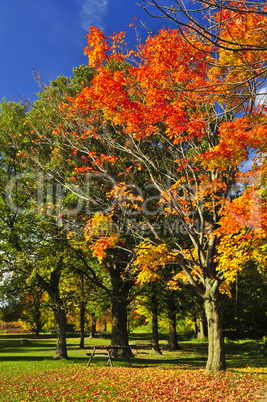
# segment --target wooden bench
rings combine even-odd
[[[88,367],[89,367],[94,356],[95,357],[103,357],[107,358],[107,366],[109,363],[112,368],[113,366],[112,359],[118,357],[122,358],[126,358],[128,361],[130,367],[131,363],[130,358],[134,356],[130,346],[115,346],[107,345],[109,346],[100,345],[98,346],[94,346],[93,349],[92,353],[86,353],[87,356],[89,356],[89,360],[87,366]],[[124,353],[120,354],[120,350],[124,351],[122,352]]]

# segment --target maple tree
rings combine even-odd
[[[248,148],[264,151],[265,126],[261,123],[265,118],[265,108],[257,112],[253,105],[254,93],[240,102],[245,87],[250,84],[243,76],[249,74],[250,69],[240,67],[241,85],[228,91],[232,70],[226,71],[225,77],[219,72],[222,67],[220,61],[227,57],[227,50],[221,52],[217,64],[210,51],[210,46],[200,41],[193,31],[161,30],[158,35],[148,37],[144,45],[126,54],[120,47],[124,40],[123,32],[113,37],[111,47],[100,31],[92,27],[87,37],[89,46],[84,50],[89,59],[89,66],[96,70],[90,86],[85,87],[74,97],[68,99],[61,109],[67,119],[73,120],[81,127],[86,127],[85,136],[101,142],[108,152],[100,154],[96,152],[88,154],[89,160],[83,169],[90,171],[93,164],[95,171],[102,171],[104,164],[114,165],[113,174],[131,161],[131,169],[140,172],[133,183],[129,181],[130,176],[125,168],[120,172],[121,178],[109,193],[113,200],[113,217],[124,214],[131,218],[134,210],[138,218],[139,227],[130,224],[132,237],[139,240],[135,249],[136,257],[133,262],[138,272],[139,284],[160,276],[159,267],[174,263],[181,269],[169,279],[169,286],[189,285],[204,299],[209,333],[209,351],[206,371],[225,370],[225,360],[219,304],[219,292],[229,292],[231,284],[248,259],[264,248],[265,229],[264,222],[265,210],[264,199],[259,205],[259,184],[252,175],[240,172],[240,164],[249,158]],[[104,211],[88,223],[86,231],[87,239],[94,240],[91,246],[97,257],[102,259],[110,248],[115,248],[124,239],[112,224],[113,218]],[[241,197],[233,196],[236,183],[246,180],[246,188]],[[101,236],[94,237],[95,230],[109,220],[111,229]],[[143,183],[149,183],[149,189],[154,191],[153,200],[158,209],[151,212],[147,207],[152,198]],[[140,223],[148,226],[148,236],[140,235]],[[169,219],[172,223],[168,231],[162,229],[164,220]],[[265,53],[260,51],[257,57],[262,65],[265,61]],[[230,20],[229,29],[233,30],[236,19]],[[260,164],[261,173],[265,164]],[[190,37],[189,43],[184,36]]]
[[[216,91],[212,88],[213,93],[229,94],[244,85],[246,89],[243,93],[243,97],[234,99],[241,104],[249,98],[253,104],[258,93],[266,94],[265,86],[262,90],[260,85],[264,84],[266,73],[266,20],[267,12],[266,3],[261,1],[233,1],[219,2],[215,0],[204,0],[190,1],[185,4],[177,0],[171,4],[167,1],[163,3],[156,0],[142,0],[142,4],[138,4],[152,17],[166,19],[179,29],[185,40],[193,47],[198,46],[194,41],[194,34],[198,37],[201,44],[207,47],[206,51],[218,56],[208,61],[211,65],[219,67],[219,76],[222,76],[221,86],[217,86]],[[184,28],[188,28],[193,35],[186,34]],[[211,91],[209,84],[204,90]],[[198,92],[199,88],[194,89]]]
[[[260,0],[250,1],[246,0],[240,1],[226,1],[222,2],[215,0],[202,0],[190,1],[186,4],[180,1],[176,0],[169,6],[168,2],[162,3],[157,0],[142,0],[140,6],[151,16],[157,18],[165,18],[171,21],[179,27],[186,27],[192,29],[203,41],[207,42],[211,45],[223,50],[227,49],[232,51],[241,50],[251,50],[255,51],[262,50],[266,50],[266,45],[262,42],[249,41],[244,37],[241,43],[235,37],[225,36],[225,32],[228,28],[229,19],[238,21],[240,16],[251,19],[255,17],[259,19],[267,15],[266,3]],[[255,31],[261,26],[259,22],[258,26],[254,25]],[[228,20],[226,21],[223,16],[228,13]],[[240,19],[238,23],[242,28]],[[154,13],[155,10],[161,14]],[[190,42],[190,37],[186,39]]]

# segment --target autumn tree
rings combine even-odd
[[[28,145],[23,157],[30,162],[37,175],[41,171],[44,179],[46,203],[44,207],[47,214],[52,215],[60,226],[74,243],[79,241],[80,229],[84,228],[89,216],[94,216],[88,223],[85,234],[87,245],[87,254],[92,256],[102,264],[103,272],[108,273],[110,277],[111,289],[106,288],[108,297],[111,298],[113,319],[112,334],[112,344],[128,345],[127,322],[127,307],[131,300],[131,290],[134,286],[136,274],[128,269],[134,257],[133,250],[135,246],[135,242],[129,233],[122,238],[109,232],[110,221],[119,228],[127,228],[127,216],[119,214],[104,217],[104,221],[101,221],[101,211],[109,211],[109,205],[112,201],[112,192],[115,182],[111,175],[120,175],[125,162],[115,165],[117,158],[110,149],[106,149],[106,144],[87,134],[84,117],[89,113],[85,110],[81,111],[82,119],[77,116],[68,116],[65,112],[69,99],[74,99],[76,93],[83,85],[89,89],[93,71],[92,67],[74,69],[74,79],[60,77],[48,87],[43,87],[38,99],[33,105],[27,116],[31,131],[29,138]],[[134,177],[136,167],[131,172],[132,160],[128,158],[125,176]],[[103,128],[96,118],[95,123],[95,129],[99,131]],[[117,245],[114,250],[106,245]],[[109,128],[111,136],[114,129]],[[124,68],[123,64],[115,68]],[[82,254],[86,254],[84,245]],[[122,157],[127,160],[127,153]]]
[[[234,196],[237,181],[241,181],[240,164],[248,159],[247,146],[258,147],[257,141],[253,143],[252,131],[248,134],[246,117],[255,110],[250,96],[240,103],[245,86],[227,92],[224,86],[224,75],[219,75],[220,63],[211,71],[210,66],[214,64],[209,46],[199,40],[193,31],[161,30],[158,35],[149,37],[144,45],[126,55],[120,49],[124,34],[113,37],[113,43],[110,48],[102,33],[92,27],[88,39],[88,46],[85,50],[89,58],[89,66],[95,68],[95,74],[90,87],[86,87],[64,106],[66,116],[87,127],[86,135],[97,139],[116,156],[116,170],[123,160],[120,155],[128,155],[132,160],[132,166],[139,170],[138,179],[139,187],[133,187],[132,182],[118,181],[110,193],[114,199],[112,214],[126,209],[129,217],[133,208],[138,212],[138,222],[149,226],[148,238],[140,239],[140,231],[132,229],[138,242],[135,250],[137,257],[134,263],[139,271],[138,282],[144,282],[160,275],[158,269],[168,264],[176,264],[181,268],[169,281],[170,286],[178,283],[192,287],[204,300],[209,334],[209,351],[206,371],[225,370],[225,360],[222,327],[219,305],[219,292],[229,291],[229,287],[246,260],[253,257],[250,248],[251,240],[256,232],[248,228],[247,216],[251,203],[240,209],[240,200],[258,195],[256,181],[247,182],[247,190],[242,192],[242,197]],[[147,207],[148,203],[144,186],[145,181],[154,190],[158,209],[151,214]],[[102,249],[116,246],[116,227],[114,226]],[[230,129],[235,131],[240,140],[240,147],[232,148],[236,143],[229,134]],[[155,226],[155,217],[161,213],[165,220],[164,226]],[[250,223],[253,230],[260,215],[255,209],[255,221]],[[95,153],[88,162],[96,161],[103,156]],[[235,224],[238,214],[243,214],[244,219]],[[250,69],[241,70],[241,74],[250,74]],[[167,218],[173,223],[169,228],[166,222]],[[243,112],[244,121],[236,115]],[[265,128],[257,125],[257,133]],[[131,58],[132,64],[126,64],[126,60]],[[229,218],[232,230],[229,232]],[[222,51],[221,58],[227,57]],[[229,217],[229,209],[234,206]],[[224,97],[219,96],[224,90]]]
[[[235,37],[225,36],[225,32],[228,28],[229,20],[227,21],[223,16],[227,14],[233,23],[238,25],[242,22],[238,18],[257,18],[259,22],[258,26],[254,26],[254,34],[261,30],[261,17],[265,17],[267,13],[266,4],[260,0],[250,1],[246,0],[240,1],[230,1],[204,0],[190,1],[186,3],[176,0],[170,5],[168,1],[164,3],[157,0],[142,0],[141,6],[151,17],[165,19],[181,28],[188,28],[198,35],[202,41],[217,49],[217,51],[224,50],[235,52],[238,50],[251,50],[253,51],[266,50],[266,44],[256,42],[252,40],[247,40],[246,36],[242,41],[237,41]],[[187,37],[186,40],[190,42],[190,37]]]
[[[56,128],[48,126],[46,119],[41,130],[33,128],[32,138],[36,140],[30,156],[40,167],[40,154],[38,147],[43,146],[49,156],[46,166],[62,184],[64,179],[68,185],[68,191],[77,197],[90,202],[90,218],[86,227],[86,241],[94,256],[114,268],[114,255],[121,267],[117,283],[123,283],[125,273],[137,276],[140,284],[162,277],[161,267],[176,265],[177,269],[166,279],[171,287],[189,285],[204,301],[209,333],[209,350],[206,371],[225,370],[225,358],[219,300],[219,292],[227,292],[248,259],[257,259],[263,267],[265,261],[266,215],[265,210],[266,152],[265,105],[257,103],[257,96],[264,83],[266,54],[263,45],[256,51],[248,46],[241,49],[242,37],[249,43],[264,43],[266,19],[264,14],[240,13],[228,8],[210,18],[222,18],[220,42],[223,38],[235,38],[231,49],[222,45],[220,54],[216,57],[217,44],[202,40],[194,28],[171,30],[163,29],[135,50],[124,53],[124,33],[113,36],[111,46],[99,29],[91,27],[85,52],[88,56],[93,75],[89,85],[85,85],[74,95],[67,97],[55,110],[60,122]],[[250,151],[258,151],[252,172],[244,174],[239,167],[249,160]],[[86,193],[89,184],[84,182],[84,177],[90,177],[91,191]],[[244,186],[238,192],[236,184]]]
[[[180,1],[170,2],[162,2],[155,0],[142,0],[141,6],[150,16],[166,20],[174,26],[178,26],[179,31],[187,42],[192,47],[204,45],[211,55],[216,56],[207,61],[212,66],[220,67],[217,71],[217,78],[222,76],[221,85],[217,87],[215,92],[222,97],[219,103],[230,109],[232,109],[221,100],[227,94],[228,99],[231,92],[235,98],[234,111],[238,105],[243,105],[250,99],[253,109],[258,94],[262,99],[266,97],[266,90],[264,82],[266,75],[266,22],[267,10],[265,2],[260,1],[227,1],[221,2],[214,0],[204,0],[190,1],[185,3]],[[211,87],[207,85],[201,89],[210,92]],[[242,87],[242,97],[236,97],[236,91],[240,92]],[[194,42],[194,36],[198,37],[199,43]],[[198,92],[199,88],[193,90]],[[190,32],[189,36],[186,32]]]
[[[185,237],[177,243],[175,233],[171,233],[168,243],[163,229],[160,234],[153,227],[148,211],[143,208],[140,212],[142,221],[150,223],[151,237],[139,243],[136,249],[138,257],[134,264],[142,269],[138,280],[144,281],[153,276],[158,267],[175,262],[184,270],[180,275],[176,275],[175,279],[191,285],[206,301],[208,321],[216,324],[210,328],[210,348],[208,369],[225,369],[222,331],[218,308],[218,288],[222,281],[221,277],[217,275],[213,257],[215,250],[216,238],[211,238],[213,227],[219,220],[219,211],[228,193],[225,189],[227,179],[230,187],[234,180],[234,171],[221,175],[216,171],[206,172],[200,157],[205,148],[213,147],[216,142],[216,131],[209,125],[214,124],[214,106],[209,103],[203,108],[203,98],[196,99],[190,96],[190,88],[203,86],[208,79],[205,53],[195,48],[195,54],[188,48],[188,44],[178,32],[162,30],[159,35],[149,38],[139,51],[131,54],[136,58],[137,67],[129,66],[122,70],[114,70],[107,54],[99,51],[108,50],[106,42],[97,43],[98,31],[92,29],[88,39],[89,44],[88,51],[90,65],[98,68],[98,72],[92,81],[92,86],[83,90],[73,101],[73,110],[82,98],[91,110],[101,109],[105,119],[116,130],[114,123],[118,126],[117,137],[108,136],[107,131],[103,133],[115,149],[123,148],[124,152],[131,155],[132,160],[140,166],[140,170],[157,192],[159,208],[166,217],[170,216],[184,228]],[[122,182],[118,198],[120,203],[127,195],[128,187]],[[211,203],[215,209],[212,213],[208,213],[209,197],[222,198],[222,202]],[[111,60],[124,57],[121,53],[109,56]],[[202,272],[204,289],[197,279]],[[120,136],[123,129],[123,143],[119,143]],[[196,265],[204,271],[195,271]],[[92,124],[89,116],[87,124]],[[210,115],[213,119],[210,124]],[[91,47],[95,53],[90,52]]]

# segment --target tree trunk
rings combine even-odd
[[[204,320],[203,316],[202,315],[198,315],[196,319],[196,331],[197,339],[204,339],[205,337]]]
[[[168,316],[169,324],[169,337],[167,347],[171,350],[177,350],[181,349],[179,345],[177,340],[176,321],[176,314],[172,312],[169,312]]]
[[[177,340],[176,321],[176,307],[175,303],[173,299],[173,295],[171,294],[170,294],[167,301],[168,312],[169,330],[169,337],[167,347],[171,350],[177,350],[181,349],[179,345]]]
[[[51,299],[52,303],[52,308],[56,323],[57,329],[57,347],[54,359],[68,359],[66,344],[66,332],[67,322],[63,302],[60,297],[59,292],[59,281],[61,273],[62,265],[62,259],[60,259],[55,269],[51,273],[49,282],[45,281],[38,273],[37,278],[40,285],[49,295]]]
[[[159,346],[158,325],[158,307],[156,294],[155,290],[152,289],[151,303],[152,321],[152,350],[151,348],[152,353],[161,354],[163,354],[162,353]]]
[[[66,330],[67,324],[65,312],[63,308],[62,309],[60,305],[55,305],[57,306],[53,306],[53,311],[56,323],[57,329],[57,347],[56,352],[54,358],[57,359],[68,359],[66,341]]]
[[[95,313],[92,313],[91,316],[91,326],[90,337],[91,339],[95,337],[96,329],[96,322]]]
[[[111,346],[129,346],[127,324],[127,308],[129,301],[129,292],[134,283],[134,281],[125,278],[125,269],[127,268],[129,260],[133,257],[127,252],[125,253],[121,250],[111,249],[106,264],[109,272],[112,286],[111,300],[112,304],[112,323]]]
[[[238,280],[238,275],[236,275],[235,288],[235,294],[234,315],[234,328],[236,331],[237,324],[236,326],[237,320],[238,303],[238,289],[239,285]]]
[[[81,302],[80,313],[80,343],[79,347],[80,349],[84,349],[84,345],[85,333],[84,329],[85,319],[85,314],[86,306],[84,301]]]
[[[35,336],[38,337],[40,336],[40,331],[42,326],[41,323],[40,318],[41,320],[41,314],[40,309],[39,309],[35,311],[35,319],[36,323]]]
[[[37,291],[33,291],[32,294],[33,303],[34,311],[34,315],[35,333],[35,337],[39,337],[40,336],[40,332],[42,328],[41,319],[41,309],[40,311],[41,304],[41,300],[43,293],[43,292],[38,289],[35,290]]]
[[[208,358],[205,370],[209,372],[221,371],[226,369],[225,353],[223,335],[221,315],[220,311],[219,302],[219,286],[218,282],[210,278],[205,278],[206,291],[204,296],[205,304],[205,310],[207,319],[208,329]]]
[[[121,257],[112,254],[112,262],[108,266],[109,271],[111,280],[112,288],[111,300],[112,304],[112,326],[111,345],[116,346],[128,346],[127,315],[127,311],[129,292],[132,285],[133,287],[133,282],[129,282],[122,278],[121,275],[124,271],[124,262],[121,261]]]
[[[113,301],[112,306],[112,328],[111,345],[116,346],[128,346],[128,342],[127,319],[127,302],[124,300],[120,300],[119,298],[115,298]]]

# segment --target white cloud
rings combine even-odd
[[[266,107],[267,101],[267,86],[263,86],[258,93],[256,97],[256,105],[258,106],[262,106]]]
[[[104,27],[104,19],[107,13],[107,11],[109,0],[80,0],[81,8],[80,15],[80,19],[81,25],[84,30],[88,32],[88,27],[93,26],[100,28],[102,31]]]

